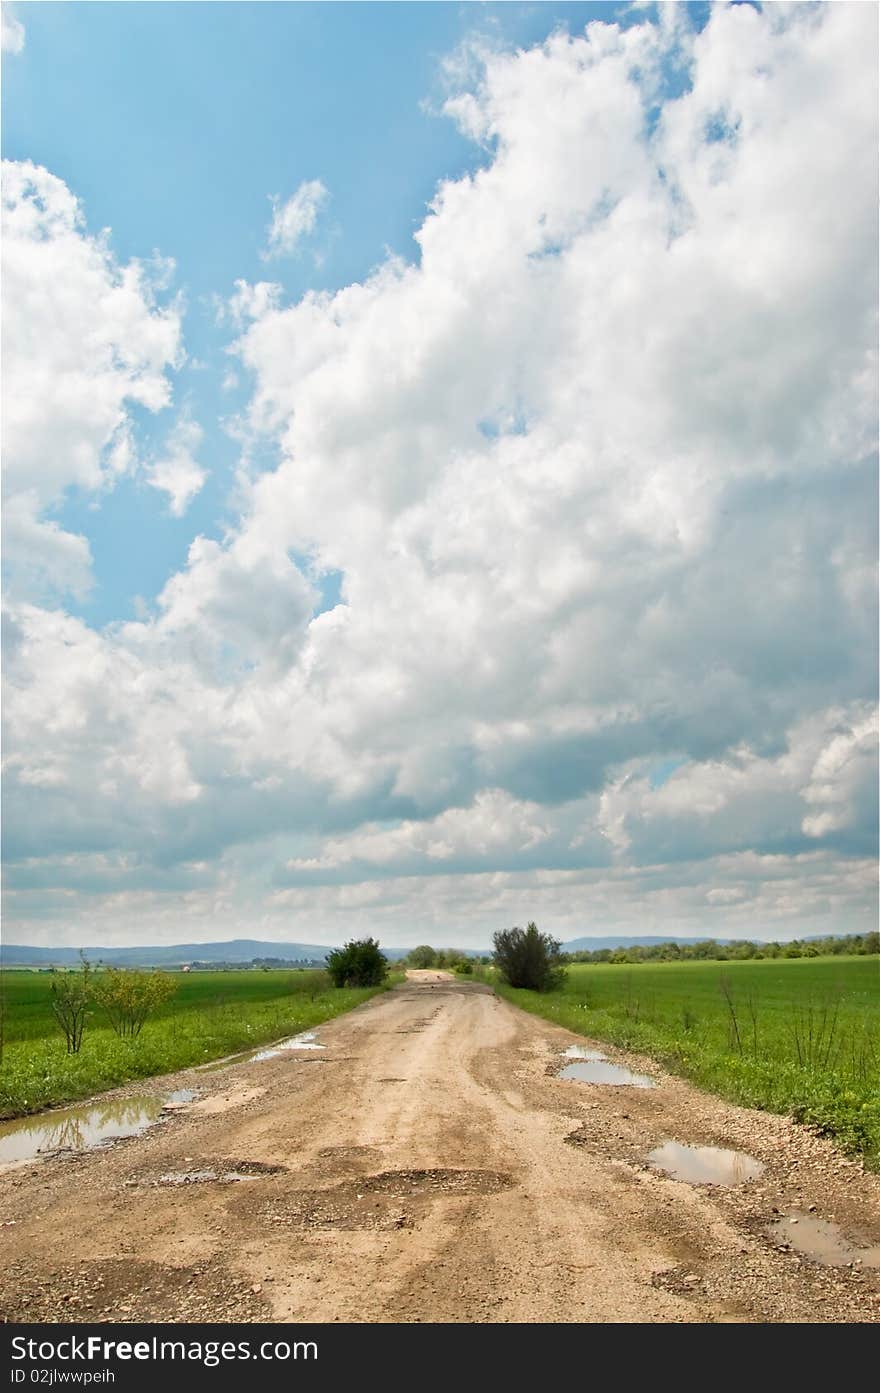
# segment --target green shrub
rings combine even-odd
[[[139,1035],[148,1016],[170,999],[177,991],[177,982],[166,972],[140,972],[110,967],[96,977],[93,988],[94,999],[104,1011],[115,1033],[121,1038],[133,1039]]]
[[[327,969],[335,987],[367,987],[380,985],[386,977],[388,970],[387,960],[381,952],[378,941],[369,938],[362,940],[353,940],[345,944],[343,948],[330,953],[327,957]]]
[[[566,975],[560,960],[560,943],[548,935],[541,934],[531,921],[524,930],[518,927],[496,933],[493,938],[494,961],[500,975],[509,986],[545,992],[561,985]]]

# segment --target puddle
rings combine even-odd
[[[860,1248],[847,1239],[837,1224],[795,1211],[768,1226],[766,1233],[782,1246],[824,1265],[838,1267],[854,1264],[867,1268],[880,1268],[880,1246]]]
[[[300,1050],[322,1050],[326,1047],[317,1042],[315,1032],[304,1032],[298,1035],[256,1052],[250,1057],[257,1062],[277,1057],[286,1052]]]
[[[173,1111],[190,1103],[198,1097],[198,1089],[178,1089],[161,1096],[148,1095],[107,1100],[101,1103],[85,1103],[34,1115],[0,1122],[0,1167],[18,1164],[58,1151],[83,1151],[126,1137],[139,1134],[158,1121],[163,1113]]]
[[[194,1100],[198,1095],[198,1090],[188,1089],[178,1089],[166,1095],[164,1101],[164,1110],[173,1110],[185,1106]]]
[[[708,1146],[689,1146],[673,1141],[669,1141],[648,1153],[647,1159],[653,1168],[666,1172],[675,1178],[693,1184],[737,1185],[763,1175],[764,1165],[746,1154],[738,1151]]]
[[[655,1082],[647,1076],[634,1073],[623,1067],[612,1064],[601,1056],[597,1058],[581,1058],[563,1067],[559,1073],[560,1078],[577,1080],[601,1085],[628,1086],[640,1088],[655,1088]]]
[[[563,1053],[563,1057],[571,1059],[584,1060],[596,1062],[603,1061],[607,1059],[606,1055],[599,1051],[576,1045],[570,1045]]]
[[[210,1072],[225,1068],[233,1064],[253,1062],[260,1062],[277,1057],[289,1051],[310,1051],[325,1050],[325,1046],[317,1042],[316,1032],[307,1031],[268,1046],[244,1051],[227,1056],[199,1067],[199,1072]]]
[[[108,1100],[104,1103],[79,1105],[32,1116],[0,1122],[0,1165],[24,1162],[42,1154],[62,1150],[82,1151],[122,1137],[139,1134],[159,1119],[165,1101],[160,1095]]]

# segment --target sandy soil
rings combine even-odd
[[[154,1089],[197,1085],[202,1096],[142,1135],[90,1153],[57,1155],[0,1174],[0,1313],[5,1320],[480,1322],[703,1322],[870,1321],[880,1319],[880,1271],[824,1267],[776,1246],[765,1230],[780,1213],[793,1210],[835,1221],[860,1245],[880,1243],[880,1179],[841,1157],[831,1145],[786,1120],[730,1106],[662,1073],[649,1061],[602,1046],[609,1057],[653,1076],[656,1090],[602,1087],[557,1078],[561,1051],[581,1038],[516,1010],[480,986],[427,971],[317,1031],[326,1048],[152,1081]],[[729,1189],[690,1185],[659,1175],[645,1164],[646,1151],[667,1139],[745,1149],[767,1167],[761,1178]]]

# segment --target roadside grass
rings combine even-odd
[[[489,970],[479,974],[511,1003],[580,1034],[654,1056],[666,1069],[737,1103],[794,1117],[832,1138],[848,1154],[862,1156],[868,1167],[880,1171],[880,958],[863,956],[767,961],[570,965],[564,987],[546,994],[508,988]]]
[[[96,1007],[89,1013],[80,1054],[68,1055],[50,1007],[50,974],[9,970],[2,975],[6,1006],[3,1055],[0,1065],[0,1117],[13,1117],[81,1098],[128,1082],[200,1064],[311,1028],[352,1009],[386,988],[333,988],[322,971],[175,973],[179,990],[165,1007],[148,1020],[137,1039],[119,1039]]]

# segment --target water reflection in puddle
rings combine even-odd
[[[164,1100],[161,1096],[144,1096],[135,1098],[114,1099],[98,1104],[79,1105],[42,1114],[0,1122],[0,1165],[25,1161],[44,1153],[61,1149],[79,1151],[122,1137],[138,1134],[157,1121],[162,1111]]]
[[[256,1062],[276,1057],[288,1051],[301,1050],[322,1050],[326,1047],[317,1042],[315,1032],[304,1032],[298,1035],[256,1052],[251,1057]]]
[[[0,1122],[0,1167],[18,1164],[55,1151],[83,1151],[121,1138],[139,1134],[158,1121],[163,1113],[185,1106],[198,1096],[198,1090],[178,1089],[163,1095],[147,1095],[106,1100],[100,1103],[86,1103],[25,1117]]]
[[[570,1045],[563,1053],[563,1057],[571,1059],[594,1061],[602,1061],[606,1060],[607,1056],[599,1051],[576,1045]]]
[[[559,1074],[559,1078],[576,1080],[596,1084],[645,1088],[655,1088],[655,1082],[647,1076],[634,1073],[625,1068],[611,1063],[600,1057],[583,1058],[563,1067]]]
[[[164,1096],[164,1107],[168,1109],[181,1107],[193,1101],[198,1095],[198,1091],[191,1089],[178,1089]]]
[[[197,1067],[199,1072],[211,1072],[226,1068],[234,1064],[260,1062],[277,1057],[289,1051],[310,1050],[308,1051],[325,1050],[325,1046],[317,1042],[316,1032],[307,1031],[300,1034],[267,1046],[239,1052]]]
[[[830,1266],[844,1266],[855,1264],[867,1268],[880,1268],[880,1246],[860,1248],[847,1239],[836,1224],[795,1211],[768,1226],[767,1233],[778,1243],[823,1265]]]
[[[647,1159],[654,1168],[668,1173],[677,1179],[694,1184],[713,1184],[725,1186],[737,1185],[760,1176],[764,1169],[762,1164],[742,1152],[709,1146],[689,1146],[673,1141],[669,1141],[649,1152]]]

